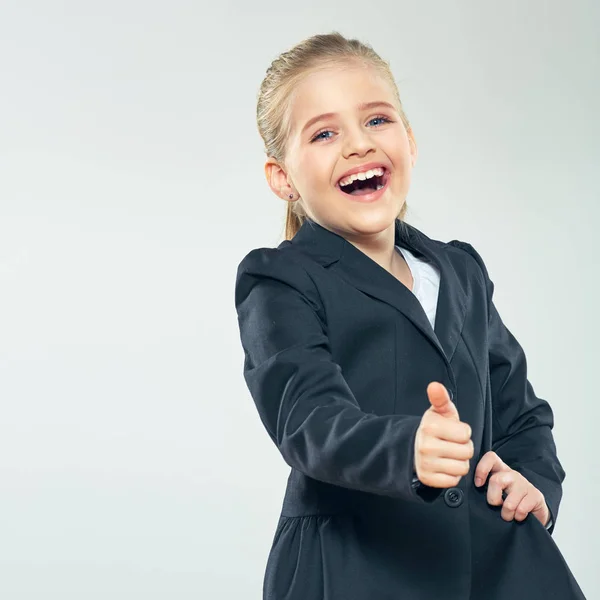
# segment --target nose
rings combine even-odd
[[[357,128],[348,132],[344,137],[344,141],[342,151],[344,157],[348,158],[354,155],[357,156],[363,156],[376,149],[375,145],[368,132],[361,128]]]

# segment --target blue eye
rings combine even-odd
[[[311,142],[316,140],[319,139],[329,139],[327,138],[319,137],[326,133],[332,133],[328,130],[318,133],[314,138],[312,138]]]
[[[319,140],[330,139],[331,136],[325,137],[320,137],[327,133],[331,133],[331,130],[323,130],[315,135],[310,141],[311,143]],[[389,123],[394,122],[386,116],[381,115],[374,117],[367,122],[371,123],[374,121],[382,121],[385,123]],[[376,125],[376,127],[378,126],[380,125]]]
[[[379,116],[372,118],[369,122],[375,121],[376,120],[380,120],[386,122],[390,122],[392,121],[388,118],[384,116]]]

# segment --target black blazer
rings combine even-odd
[[[264,577],[265,600],[440,600],[571,599],[584,597],[551,536],[558,516],[565,473],[558,459],[552,433],[553,414],[548,402],[536,396],[527,376],[525,353],[500,318],[492,300],[493,287],[482,259],[470,244],[456,240],[446,243],[432,239],[401,220],[395,221],[395,243],[433,262],[441,272],[435,331],[415,295],[391,274],[342,237],[307,218],[293,239],[274,248],[257,248],[248,253],[238,265],[235,294],[241,341],[245,353],[244,377],[265,428],[291,470]],[[429,405],[425,387],[433,380],[446,385],[463,421],[471,426],[475,451],[470,471],[453,489],[432,488],[414,481],[414,439],[422,416]],[[531,514],[522,522],[502,520],[499,508],[487,504],[485,488],[474,487],[474,470],[480,458],[492,449],[510,466],[521,473],[543,493],[555,524],[548,530]]]

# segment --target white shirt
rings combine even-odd
[[[421,304],[433,328],[435,324],[436,311],[439,292],[440,276],[438,268],[431,263],[415,255],[407,249],[396,245],[396,249],[402,254],[411,272],[413,279],[413,287],[412,291]],[[550,518],[546,527],[547,530],[551,527],[553,520]]]
[[[433,264],[415,256],[412,252],[405,248],[395,246],[403,256],[411,272],[413,279],[413,287],[412,291],[421,304],[431,324],[432,328],[434,328],[440,280],[440,275],[438,269]]]

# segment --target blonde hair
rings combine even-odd
[[[286,141],[290,131],[289,106],[290,97],[296,84],[311,70],[333,66],[343,62],[358,62],[375,68],[391,85],[399,114],[407,131],[411,128],[402,106],[398,89],[389,64],[376,53],[371,46],[356,39],[348,39],[336,31],[328,34],[318,34],[306,39],[287,51],[281,54],[271,63],[261,84],[257,104],[257,125],[263,142],[266,155],[283,164],[286,154]],[[299,201],[288,201],[285,228],[285,239],[292,239],[304,221],[306,215]],[[397,218],[403,219],[407,206],[405,202]]]

